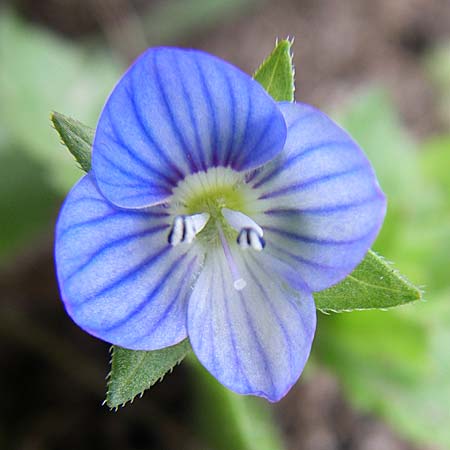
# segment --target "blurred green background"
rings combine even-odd
[[[36,449],[274,450],[426,450],[450,448],[450,7],[448,0],[340,0],[279,0],[275,2],[260,0],[10,0],[0,8],[0,449]],[[202,48],[252,73],[272,49],[277,37],[295,36],[294,55],[297,82],[296,99],[315,104],[333,116],[356,138],[372,161],[389,200],[387,220],[374,248],[394,263],[398,269],[425,290],[425,301],[394,310],[321,315],[312,357],[305,373],[290,394],[276,406],[230,394],[194,364],[183,363],[142,398],[115,413],[102,406],[109,359],[108,345],[89,337],[72,324],[62,309],[54,276],[52,256],[52,231],[61,201],[81,172],[59,142],[49,120],[50,111],[56,110],[94,127],[103,103],[123,70],[146,46],[167,45]]]

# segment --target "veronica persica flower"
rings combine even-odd
[[[238,393],[260,395],[274,402],[282,398],[298,378],[310,353],[316,324],[316,313],[312,292],[322,290],[342,280],[360,262],[377,235],[385,213],[385,200],[368,160],[352,139],[323,113],[302,103],[276,103],[256,81],[228,63],[199,51],[159,48],[146,51],[123,76],[107,101],[98,123],[93,146],[92,169],[69,193],[59,217],[56,234],[56,264],[61,293],[68,313],[79,326],[96,337],[128,349],[154,350],[173,345],[188,337],[199,360],[222,384]]]

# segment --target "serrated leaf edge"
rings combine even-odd
[[[78,122],[81,125],[94,131],[95,130],[70,117],[56,111],[52,111],[50,115],[50,120],[52,128],[56,131],[60,139],[60,143],[66,147],[69,151],[69,152],[74,158],[78,165],[80,169],[87,173],[91,169],[84,166],[83,162],[79,160],[75,154],[72,151],[69,145],[64,138],[59,122],[59,116],[68,126],[68,130],[72,133],[79,139],[86,144],[90,148],[92,147],[92,143],[79,134],[78,134],[70,128],[70,120]]]
[[[287,36],[286,38],[279,41],[278,36],[275,41],[275,46],[271,53],[267,56],[253,73],[253,77],[254,79],[260,70],[264,65],[270,59],[277,49],[280,42],[287,42],[289,46],[289,50],[288,52],[290,59],[290,63],[292,71],[292,98],[291,102],[295,101],[295,93],[296,89],[295,80],[295,74],[296,76],[295,67],[293,61],[293,55],[292,46],[294,42],[295,38]],[[264,86],[264,89],[268,92],[270,86],[270,82],[268,86]]]
[[[128,403],[132,404],[136,397],[142,398],[145,392],[153,386],[158,383],[162,381],[167,374],[171,374],[176,366],[177,366],[186,358],[186,354],[177,360],[172,367],[165,372],[162,376],[157,379],[152,383],[150,383],[145,387],[140,392],[135,394],[132,398],[126,401],[121,404],[114,406],[109,406],[109,388],[111,383],[112,367],[112,362],[114,351],[115,345],[111,346],[109,351],[111,355],[109,363],[111,369],[106,377],[107,381],[107,388],[106,397],[104,401],[102,402],[102,406],[107,406],[112,411],[117,412],[119,408],[125,407]],[[133,371],[134,374],[138,369],[147,355],[144,353],[141,361]]]
[[[417,292],[417,297],[412,300],[394,305],[381,308],[379,307],[356,308],[346,309],[342,309],[322,308],[316,307],[317,310],[324,314],[329,315],[332,313],[346,313],[356,311],[388,311],[394,308],[407,306],[418,301],[426,303],[428,301],[424,298],[425,292],[425,286],[417,286],[410,282],[407,277],[402,274],[398,269],[394,267],[394,262],[387,259],[370,248],[368,252],[373,253],[391,272],[413,291]],[[346,278],[351,278],[358,283],[377,288],[378,289],[382,289],[393,292],[401,292],[400,290],[387,288],[382,286],[374,285],[360,280],[350,274]]]

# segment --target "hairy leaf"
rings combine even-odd
[[[283,40],[278,43],[273,51],[267,59],[261,65],[254,75],[254,79],[258,81],[276,101],[294,101],[294,68],[292,62],[291,45],[293,44],[288,40]]]
[[[191,348],[187,339],[178,344],[160,350],[152,351],[137,351],[129,350],[116,346],[112,346],[112,359],[107,392],[106,403],[110,408],[116,408],[132,400],[138,395],[142,395],[145,390],[149,388],[159,380],[176,365],[182,361]]]
[[[347,311],[359,309],[382,309],[401,305],[421,299],[421,291],[413,285],[396,271],[384,260],[370,249],[366,256],[356,269],[340,283],[323,291],[314,294],[316,305],[319,310],[334,312]]]
[[[86,126],[76,120],[56,112],[51,115],[51,120],[60,137],[71,153],[79,164],[82,170],[88,172],[91,167],[91,148],[94,136],[94,129]]]

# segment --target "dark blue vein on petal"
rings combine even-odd
[[[170,195],[170,192],[168,192],[163,188],[157,188],[155,187],[151,193],[138,193],[126,195],[121,195],[121,200],[130,200],[138,198],[142,198],[146,199],[149,195],[153,197],[156,193],[162,196],[166,197]],[[163,200],[158,200],[158,203],[155,205],[150,205],[153,206],[157,206],[166,201],[166,198],[161,199]]]
[[[253,169],[246,173],[245,177],[245,181],[248,185],[249,184],[262,172],[262,168],[260,166],[259,168]]]
[[[264,226],[264,230],[272,232],[289,239],[295,240],[307,243],[310,243],[322,245],[347,245],[356,243],[366,238],[372,234],[376,228],[377,230],[380,224],[376,224],[376,226],[371,228],[369,232],[357,238],[349,240],[343,240],[321,239],[304,236],[294,232],[283,230],[279,228],[271,226]]]
[[[193,105],[190,93],[186,86],[184,82],[184,77],[181,71],[178,58],[172,56],[172,60],[173,66],[176,70],[178,75],[179,81],[183,94],[183,96],[187,104],[187,107],[192,127],[194,131],[197,150],[199,153],[199,157],[201,164],[201,169],[205,171],[207,170],[208,164],[206,157],[205,149],[204,149],[200,138],[199,133],[198,125],[196,116],[193,112]]]
[[[305,113],[292,122],[287,128],[288,131],[292,130],[295,126],[296,127],[302,122],[309,119],[312,116],[317,116],[319,113],[321,118],[324,117],[316,110],[309,110],[309,111]]]
[[[79,266],[70,274],[65,277],[65,281],[67,282],[75,275],[80,271],[88,267],[93,263],[95,263],[96,259],[107,251],[117,247],[121,245],[132,241],[136,239],[149,236],[163,230],[170,225],[164,224],[123,236],[118,239],[108,242],[109,243],[97,249],[89,255],[82,255],[88,258],[86,262],[83,263]],[[77,260],[79,257],[77,254]]]
[[[92,331],[112,332],[110,331],[115,330],[121,326],[138,315],[160,292],[175,270],[176,270],[187,255],[187,253],[184,253],[178,258],[174,261],[170,267],[160,279],[156,286],[149,295],[146,296],[144,300],[137,304],[133,310],[128,314],[113,324],[107,327],[91,328]],[[169,309],[178,299],[178,296],[175,296],[173,302],[169,305]]]
[[[147,138],[157,151],[159,157],[163,160],[175,177],[176,182],[184,178],[184,174],[182,170],[177,166],[167,154],[163,148],[156,140],[153,134],[149,128],[145,124],[138,110],[134,92],[137,90],[135,88],[132,93],[127,88],[126,91],[132,105],[134,114],[139,126],[142,130]]]
[[[180,301],[186,303],[190,295],[190,291],[188,290],[183,299],[180,299],[180,293],[184,286],[181,288],[176,290],[169,303],[158,319],[156,323],[152,324],[151,329],[146,332],[145,335],[140,336],[129,343],[130,345],[134,345],[141,340],[155,333],[160,325],[171,312],[175,305]],[[189,263],[181,278],[184,284],[185,283],[190,281],[192,277],[195,264],[197,258],[195,255]],[[142,306],[138,305],[139,310],[138,312],[134,311],[131,316],[129,314],[126,319],[122,320],[124,325],[129,320],[134,317],[145,308],[154,296],[153,291],[150,295],[150,299],[146,298],[146,302]],[[181,262],[187,254],[186,253],[175,262],[173,266],[179,266]],[[169,277],[166,277],[163,282],[158,284],[158,288],[165,284]],[[121,325],[113,324],[108,330],[117,328]]]
[[[115,138],[109,135],[107,135],[116,145],[122,148],[126,151],[130,158],[134,160],[145,168],[151,172],[170,186],[176,185],[177,180],[172,178],[167,174],[162,173],[157,169],[152,166],[149,162],[144,159],[140,158],[138,154],[129,147],[127,143],[123,141],[118,131],[115,123],[111,115],[111,110],[109,107],[106,112],[108,117],[111,128]],[[133,103],[133,99],[131,99],[128,90],[125,90],[131,102]]]
[[[164,318],[171,312],[173,308],[179,300],[181,289],[177,289],[170,303],[165,310],[162,315],[158,322],[152,327],[152,334],[161,323]],[[188,264],[187,268],[184,272],[182,277],[183,283],[190,283],[194,271],[194,267],[198,256],[194,256]],[[175,266],[179,266],[184,259],[188,255],[185,252],[173,265],[175,271]],[[166,283],[173,271],[171,270],[159,285],[158,288]],[[190,296],[190,292],[188,292],[185,297],[185,299]]]
[[[253,337],[254,342],[259,350],[257,350],[262,360],[264,368],[264,372],[268,375],[273,393],[276,391],[272,372],[271,367],[268,361],[263,347],[260,341],[249,312],[247,308],[245,300],[242,291],[239,291],[239,295],[245,315],[246,321],[249,329]],[[259,391],[254,394],[260,393],[267,394],[267,392],[263,391]]]
[[[209,307],[207,310],[209,313],[209,334],[210,340],[209,351],[210,349],[208,361],[212,361],[212,365],[211,369],[217,373],[217,367],[219,364],[218,358],[216,356],[216,346],[214,328],[213,326],[214,322],[213,320],[217,304],[214,301],[214,288],[208,289],[208,301]],[[217,271],[212,269],[210,277],[210,282],[209,286],[216,286],[216,281]]]
[[[199,314],[202,312],[200,308],[196,308],[191,314],[190,312],[188,326],[193,323],[197,322]],[[197,349],[199,354],[206,340],[206,332],[200,334],[200,336],[197,342]],[[202,272],[206,269],[203,269],[199,277],[206,277],[205,280],[201,278],[201,282],[205,281],[206,285],[212,285],[208,277]],[[211,311],[211,308],[207,308],[204,304],[203,309]],[[211,331],[211,320],[209,323],[209,328]],[[209,302],[209,295],[207,298]],[[193,301],[191,297],[190,302]],[[208,342],[212,342],[209,339]],[[207,326],[208,324],[204,325]],[[205,301],[206,304],[206,298]]]
[[[230,79],[228,73],[225,71],[223,71],[223,74],[229,95],[230,103],[230,109],[231,131],[231,136],[228,142],[228,148],[226,149],[225,156],[222,162],[224,166],[227,166],[231,155],[234,150],[235,146],[236,124],[236,111],[235,113],[236,105],[236,100],[234,90],[232,87]]]
[[[96,298],[109,292],[114,289],[118,288],[124,283],[132,279],[137,276],[141,271],[146,269],[152,265],[162,256],[172,248],[168,244],[162,248],[158,252],[154,253],[143,261],[129,270],[117,279],[111,283],[105,286],[97,292],[91,295],[87,298],[80,302],[73,306],[76,308],[96,299]]]
[[[70,206],[72,209],[81,202],[83,204],[87,202],[97,203],[104,207],[108,209],[108,211],[109,211],[111,207],[110,206],[105,200],[97,197],[81,197],[74,199],[70,199]]]
[[[353,174],[368,167],[367,164],[359,164],[348,169],[342,171],[336,172],[326,175],[321,175],[302,182],[287,186],[274,191],[265,193],[259,196],[259,200],[272,198],[294,192],[303,190],[308,187],[345,176]]]
[[[206,80],[199,62],[198,57],[194,57],[194,61],[200,80],[200,87],[204,98],[208,106],[212,122],[212,148],[210,149],[212,153],[212,166],[218,166],[218,160],[217,155],[218,151],[217,146],[218,142],[217,125],[217,119],[215,109],[212,100],[211,94],[208,88]],[[209,165],[209,161],[206,161],[207,165]]]
[[[134,189],[137,188],[142,188],[142,183],[140,182],[135,183],[131,182],[114,182],[107,180],[102,180],[101,183],[108,186],[122,188],[130,188]],[[168,193],[171,190],[167,190]],[[147,187],[148,183],[146,183]]]
[[[245,153],[241,153],[235,160],[235,166],[242,167],[246,163],[249,158],[252,159],[258,154],[258,148],[266,136],[268,132],[272,127],[273,121],[273,116],[270,116],[265,124],[260,136],[257,141],[253,146],[251,150],[247,150]]]
[[[99,157],[102,159],[108,164],[112,166],[112,167],[123,175],[129,178],[133,179],[137,179],[141,181],[146,186],[151,187],[156,186],[150,182],[149,179],[143,177],[135,173],[133,173],[128,170],[121,165],[119,165],[111,159],[103,152],[97,154],[97,160]]]
[[[252,106],[250,93],[248,84],[245,84],[246,88],[246,96],[247,102],[246,117],[242,135],[240,141],[236,143],[236,147],[230,152],[229,158],[225,161],[224,166],[230,166],[235,169],[236,169],[234,160],[239,156],[235,154],[244,147],[246,142],[249,129],[249,125],[252,113]],[[242,99],[239,100],[242,101]]]
[[[230,336],[235,365],[236,368],[238,369],[247,390],[253,389],[247,376],[239,360],[237,346],[235,338],[235,333],[233,323],[234,323],[230,318],[230,314],[226,296],[227,288],[225,281],[223,272],[220,270],[220,274],[222,282],[222,291],[224,295],[225,321],[228,327],[229,332]],[[210,291],[213,292],[214,288]]]
[[[347,142],[343,142],[335,141],[333,142],[322,142],[315,144],[301,152],[297,149],[292,151],[293,155],[273,168],[270,172],[265,174],[266,175],[253,185],[253,188],[258,188],[266,183],[284,171],[288,169],[295,163],[297,163],[307,156],[317,151],[327,147],[335,147],[340,150],[351,145]]]
[[[294,366],[292,350],[293,344],[292,340],[287,331],[280,317],[277,312],[277,308],[276,308],[267,292],[262,285],[258,278],[252,270],[247,261],[245,264],[247,270],[254,282],[258,287],[266,301],[272,313],[281,329],[286,345],[288,356],[291,373],[294,369]],[[254,263],[266,274],[268,280],[273,279],[273,274],[269,274],[265,268],[257,262],[256,258],[252,255]],[[278,282],[277,284],[279,289],[282,290]],[[292,304],[289,299],[282,299],[288,301]]]
[[[205,300],[205,304],[203,313],[208,311],[210,315],[210,320],[204,325],[208,327],[209,335],[209,339],[206,338],[206,333],[199,332],[197,331],[197,337],[200,333],[201,339],[200,337],[202,348],[206,341],[209,345],[209,352],[208,361],[211,361],[213,364],[213,370],[215,370],[217,366],[217,363],[215,355],[215,347],[213,326],[213,322],[212,317],[214,317],[214,303],[212,297],[214,290],[209,288]],[[214,286],[214,280],[213,276],[214,272],[210,271],[206,280],[205,281],[205,285]],[[195,321],[196,323],[198,320],[198,313]],[[206,321],[204,317],[202,322]]]
[[[326,214],[338,212],[343,212],[353,208],[357,208],[380,199],[379,195],[372,196],[353,202],[349,203],[317,207],[301,208],[273,208],[265,211],[263,213],[271,216],[275,215],[288,216],[306,214]]]
[[[161,77],[161,72],[158,66],[155,55],[153,59],[153,63],[155,75],[155,80],[157,84],[157,91],[159,92],[161,100],[168,117],[171,127],[175,134],[183,150],[183,155],[186,162],[192,174],[200,170],[196,165],[193,159],[191,152],[188,148],[183,135],[177,124],[170,105],[168,99],[166,88]]]
[[[265,245],[270,245],[270,248],[275,250],[276,252],[284,254],[293,259],[299,262],[310,266],[315,268],[329,271],[332,270],[342,269],[349,268],[353,268],[354,264],[346,266],[345,264],[338,266],[334,266],[316,262],[312,260],[306,258],[300,255],[293,253],[287,249],[276,245],[272,241],[268,241]]]
[[[60,239],[67,234],[67,233],[85,226],[96,225],[100,224],[106,220],[115,217],[119,220],[123,220],[123,216],[115,210],[101,216],[91,218],[85,221],[72,224],[66,228],[59,230],[58,235],[58,239]],[[168,217],[170,214],[162,212],[158,213],[135,211],[127,211],[125,217],[128,216],[147,218],[150,220],[153,218],[157,218]],[[71,206],[74,204],[72,202]]]
[[[67,227],[63,229],[58,231],[58,239],[63,238],[67,233],[77,229],[83,228],[85,226],[96,225],[100,224],[109,219],[113,217],[117,216],[117,211],[111,211],[110,213],[106,214],[96,217],[90,219],[82,222],[78,222]]]

